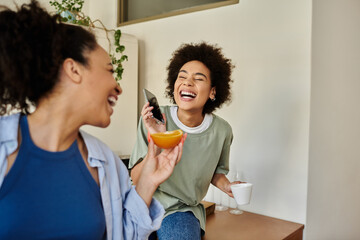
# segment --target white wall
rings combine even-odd
[[[122,34],[121,41],[122,44],[126,45],[126,53],[129,59],[123,63],[124,71],[120,85],[124,91],[122,93],[118,98],[116,105],[114,108],[114,112],[111,117],[111,123],[106,129],[92,126],[83,126],[82,129],[100,139],[104,142],[115,152],[122,157],[127,158],[131,153],[136,140],[137,122],[138,124],[137,111],[138,99],[137,95],[138,85],[138,41],[134,36],[127,34]],[[108,50],[108,41],[104,32],[101,28],[95,31],[98,42],[104,49]]]
[[[15,9],[16,4],[19,6],[23,5],[21,4],[26,4],[30,3],[31,0],[0,0],[0,4],[3,4],[13,9]],[[40,3],[40,7],[41,6],[51,13],[54,12],[55,12],[55,8],[48,3],[52,0],[36,0]],[[89,14],[90,1],[89,0],[85,0],[83,7],[83,12],[86,12],[84,13]],[[59,2],[61,2],[61,0],[56,0]],[[108,1],[110,0],[105,0]]]
[[[12,8],[10,9],[15,9],[16,3],[18,6],[22,6],[20,5],[30,3],[30,0],[0,0],[0,4],[2,4],[6,6]],[[45,0],[38,0],[38,1],[41,5],[43,7],[49,11],[51,11],[54,9],[50,6],[49,2],[50,0],[49,1]]]
[[[122,31],[134,35],[138,38],[140,47],[139,68],[139,110],[144,102],[141,90],[144,86],[156,94],[161,104],[168,104],[168,100],[164,98],[166,67],[173,51],[182,43],[205,41],[219,44],[223,49],[226,56],[232,59],[236,65],[234,72],[233,102],[216,113],[223,117],[233,126],[234,138],[231,153],[231,168],[241,170],[245,180],[254,183],[253,199],[250,205],[245,207],[246,210],[297,222],[305,223],[306,211],[309,122],[310,86],[310,46],[311,24],[311,0],[288,1],[284,0],[241,0],[239,4],[121,27]]]
[[[354,240],[360,238],[360,186],[360,106],[360,1],[352,0],[337,1],[333,0],[318,0],[313,2],[313,17],[311,107],[309,166],[309,179],[306,235],[308,240]]]
[[[118,13],[117,4],[118,0],[100,0],[102,1],[94,0],[85,0],[85,2],[89,5],[88,9],[84,9],[84,13],[85,12],[93,19],[100,19],[107,28],[112,29],[116,28],[117,26],[117,11]]]

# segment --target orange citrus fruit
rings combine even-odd
[[[179,129],[172,131],[161,132],[152,134],[150,134],[155,144],[159,147],[164,149],[171,148],[175,147],[180,141],[182,137],[183,133],[183,131]]]

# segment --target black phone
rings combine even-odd
[[[165,121],[162,114],[157,100],[154,94],[153,94],[149,91],[147,89],[143,89],[144,94],[145,98],[145,100],[149,102],[150,106],[154,107],[153,108],[152,110],[153,116],[154,118],[163,123],[165,123]]]

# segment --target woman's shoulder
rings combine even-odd
[[[5,124],[14,122],[18,122],[19,119],[21,114],[19,113],[15,113],[15,114],[0,116],[0,126],[4,127]]]
[[[107,145],[96,137],[82,130],[80,130],[82,136],[84,140],[89,153],[89,156],[101,160],[111,159],[115,157],[115,155],[108,145]]]
[[[20,116],[20,112],[16,114],[8,115],[4,116],[0,116],[0,141],[6,140],[12,140],[14,139],[9,139],[7,138],[15,137],[15,141],[17,135],[19,123]]]
[[[15,151],[18,145],[17,141],[17,137],[19,124],[20,115],[19,113],[17,114],[10,115],[4,116],[0,116],[0,168],[7,169],[5,168],[7,167],[3,168],[5,163],[5,166],[7,162],[6,157],[8,156],[6,155]],[[0,171],[0,185],[5,175],[5,171]]]
[[[211,114],[213,115],[214,126],[215,125],[219,128],[221,128],[228,131],[232,132],[232,128],[231,126],[226,120],[215,114]]]

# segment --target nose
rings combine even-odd
[[[117,83],[115,89],[117,95],[120,95],[122,92],[122,88],[120,87],[120,83]]]
[[[191,86],[193,85],[193,77],[187,77],[183,82],[184,85]]]

